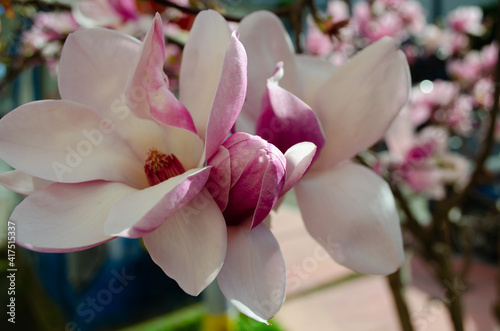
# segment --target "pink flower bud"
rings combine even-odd
[[[213,166],[211,175],[207,185],[223,213],[227,224],[232,225],[242,224],[249,230],[255,227],[263,221],[272,209],[281,194],[286,178],[286,159],[278,148],[259,137],[240,132],[230,136],[208,162],[208,166]]]

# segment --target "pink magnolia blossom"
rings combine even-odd
[[[305,225],[309,232],[329,253],[339,263],[362,273],[385,274],[393,272],[404,260],[399,221],[393,196],[387,184],[378,176],[367,168],[345,161],[378,141],[407,99],[409,92],[409,75],[407,63],[403,53],[397,51],[393,40],[385,38],[359,53],[343,66],[336,68],[329,62],[305,55],[295,55],[288,35],[279,19],[273,14],[266,12],[255,12],[244,18],[240,24],[240,39],[248,53],[248,88],[246,101],[236,127],[237,131],[256,132],[282,150],[297,141],[310,141],[318,146],[318,152],[308,172],[294,187]]]
[[[409,117],[409,109],[405,108],[396,119],[386,133],[385,137],[389,152],[390,158],[384,160],[385,168],[390,170],[390,178],[397,183],[404,182],[415,191],[434,199],[441,199],[445,197],[445,185],[450,184],[462,186],[467,178],[469,164],[466,158],[456,153],[448,152],[448,135],[445,128],[436,126],[428,126],[415,135],[415,129]]]
[[[481,8],[477,6],[461,6],[449,13],[447,17],[447,22],[449,27],[454,30],[460,33],[464,33],[479,36],[483,34],[485,30],[482,24],[483,13]]]
[[[360,36],[366,39],[368,43],[372,43],[386,36],[404,39],[405,38],[404,23],[401,17],[400,17],[395,13],[391,11],[384,11],[378,16],[373,16],[369,3],[365,2],[360,2],[355,5],[353,12],[353,21]]]
[[[490,44],[483,47],[480,52],[481,61],[482,65],[482,69],[483,73],[491,73],[494,69],[496,66],[498,59],[498,44],[495,42]]]
[[[468,134],[472,129],[472,113],[474,106],[474,99],[471,95],[465,94],[460,94],[454,101],[449,109],[445,110],[441,110],[435,113],[434,116],[437,121],[444,124],[448,127],[452,129],[457,133],[464,135]]]
[[[327,58],[334,64],[340,65],[346,62],[349,56],[355,52],[355,49],[353,43],[353,32],[354,34],[351,24],[341,28],[337,37],[332,38],[320,30],[316,23],[311,17],[309,17],[307,33],[305,43],[305,48],[307,53]],[[343,1],[335,0],[328,3],[327,11],[326,13],[332,18],[325,24],[336,24],[350,18],[348,5]]]
[[[448,62],[447,66],[447,70],[452,77],[458,80],[464,84],[471,84],[478,80],[481,77],[482,65],[481,57],[479,52],[474,50],[467,53],[463,60],[459,59],[452,60]]]
[[[411,1],[402,1],[397,8],[400,14],[400,16],[405,24],[405,26],[411,34],[416,35],[422,32],[426,25],[426,18],[424,9],[421,4],[417,1],[409,0]]]
[[[411,95],[410,102],[408,106],[409,110],[409,117],[414,125],[420,125],[431,119],[436,111],[443,113],[443,111],[449,109],[459,94],[460,87],[455,83],[442,80],[436,80],[431,83],[433,83],[431,91],[422,91],[420,86],[413,87]]]
[[[165,54],[161,19],[157,15],[143,43],[129,36],[108,29],[92,29],[75,32],[68,37],[62,53],[58,80],[62,100],[47,100],[28,103],[12,111],[0,121],[0,156],[17,170],[1,176],[1,185],[28,196],[15,210],[11,217],[18,230],[17,243],[30,249],[43,252],[65,252],[86,249],[117,237],[142,238],[153,260],[189,294],[198,295],[217,275],[226,257],[227,233],[224,217],[214,200],[205,194],[204,186],[210,175],[210,168],[204,165],[225,139],[241,109],[246,89],[246,54],[241,44],[220,15],[213,12],[203,12],[197,18],[202,26],[194,30],[186,46],[188,53],[184,60],[187,70],[181,71],[182,88],[180,101],[168,90],[168,77],[163,73]],[[206,204],[200,210],[195,202],[201,193]],[[212,36],[211,43],[203,43],[207,33]],[[203,81],[203,87],[192,81]],[[205,55],[202,59],[193,53]],[[209,69],[204,65],[208,59]]]
[[[416,1],[394,0],[376,0],[368,2],[364,1],[356,3],[353,10],[353,25],[356,26],[359,35],[365,39],[369,44],[374,42],[385,36],[393,37],[397,42],[402,43],[412,35],[420,33],[424,29],[426,22],[425,13],[423,8],[420,3]]]
[[[143,43],[121,33],[104,29],[90,29],[71,34],[64,47],[60,63],[59,86],[62,99],[31,102],[16,109],[0,120],[0,156],[17,169],[0,177],[0,184],[28,196],[11,215],[19,232],[17,243],[30,249],[45,252],[64,252],[86,249],[117,237],[142,238],[151,258],[190,295],[197,295],[216,278],[225,296],[238,310],[264,323],[278,312],[285,298],[286,276],[285,264],[277,241],[264,221],[279,198],[299,180],[312,161],[316,148],[312,143],[303,142],[290,147],[285,154],[259,137],[238,133],[226,139],[242,107],[246,90],[246,52],[221,15],[207,10],[197,16],[184,50],[180,73],[179,100],[169,91],[169,78],[164,74],[165,48],[162,23],[158,14]]]
[[[475,99],[479,106],[486,108],[486,110],[490,110],[492,108],[494,101],[494,95],[493,97],[494,89],[494,85],[493,81],[490,76],[489,78],[482,78],[474,85],[473,90],[473,95]]]
[[[425,49],[428,54],[437,54],[439,58],[445,58],[456,55],[466,50],[469,45],[469,37],[463,33],[459,33],[450,29],[443,29],[433,24],[426,25],[421,33],[417,35],[418,43]]]
[[[32,25],[29,30],[24,31],[21,36],[23,47],[23,52],[30,54],[40,51],[42,55],[51,69],[55,69],[62,47],[63,42],[68,34],[81,28],[74,19],[70,12],[40,12],[35,15]]]
[[[72,13],[79,25],[85,28],[96,27],[106,27],[118,30],[122,28],[131,30],[130,22],[134,22],[132,24],[143,22],[135,0],[81,0],[72,4]]]

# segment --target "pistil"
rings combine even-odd
[[[153,148],[148,153],[148,157],[145,163],[144,169],[148,179],[148,181],[151,186],[156,185],[168,179],[184,173],[185,171],[182,165],[174,154],[167,155]]]

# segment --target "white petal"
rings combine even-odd
[[[6,188],[12,191],[26,196],[32,193],[37,190],[40,190],[55,182],[46,180],[36,177],[32,176],[17,170],[13,170],[2,174],[0,174],[0,184]]]
[[[129,73],[140,48],[140,41],[129,36],[112,30],[95,28],[91,29],[80,30],[70,34],[65,42],[61,55],[58,70],[58,82],[59,90],[62,99],[66,99],[87,105],[107,117],[113,117],[113,106],[117,105],[122,97]]]
[[[167,220],[158,228],[144,237],[144,243],[155,263],[159,265],[167,275],[175,280],[186,293],[196,296],[214,280],[222,266],[226,252],[226,225],[220,209],[207,191],[203,191],[192,201]]]
[[[307,142],[304,142],[297,144],[288,149],[284,155],[286,160],[286,181],[282,191],[282,195],[289,191],[302,177],[309,167],[314,156],[316,152],[316,147],[313,143]]]
[[[0,156],[14,168],[29,174],[46,180],[62,182],[81,182],[93,180],[103,180],[123,182],[135,187],[140,187],[147,184],[142,161],[135,155],[127,141],[120,136],[105,118],[87,106],[67,100],[44,100],[31,102],[23,105],[10,112],[0,120]]]
[[[218,277],[218,283],[225,297],[242,313],[254,319],[265,323],[279,311],[285,299],[286,285],[286,266],[278,242],[266,225],[262,223],[247,233],[241,226],[228,226],[228,241],[226,258]]]
[[[315,56],[303,54],[296,54],[295,59],[301,86],[297,96],[303,100],[307,104],[312,107],[314,107],[316,95],[320,88],[331,76],[337,69],[332,63],[328,61]]]
[[[283,61],[285,74],[280,82],[280,86],[292,93],[297,95],[299,84],[297,77],[293,46],[289,36],[279,18],[267,11],[258,11],[246,16],[239,24],[238,29],[240,36],[239,38],[247,53],[248,61],[248,81],[246,101],[242,111],[242,116],[251,123],[255,123],[257,118],[260,113],[262,97],[266,89],[267,79],[273,75],[277,62]],[[238,127],[241,128],[243,124],[239,122]]]
[[[136,190],[123,184],[96,181],[76,184],[66,184],[56,183],[47,187],[28,196],[12,213],[11,220],[16,223],[16,242],[22,246],[39,252],[65,252],[81,250],[100,244],[113,238],[104,233],[104,222],[110,210],[117,201]]]
[[[203,188],[208,178],[211,169],[207,167],[202,169],[192,169],[180,175],[171,178],[161,183],[136,192],[126,197],[117,203],[111,211],[105,225],[104,230],[108,235],[136,238],[141,237],[157,228],[166,220],[193,199]]]
[[[225,55],[229,45],[231,37],[231,32],[227,23],[221,15],[214,11],[202,11],[196,18],[190,33],[189,38],[183,51],[179,82],[179,99],[182,103],[189,111],[192,117],[197,131],[200,137],[205,138],[205,134],[208,121],[218,86],[224,62]]]
[[[316,103],[312,106],[321,122],[326,138],[326,144],[314,165],[315,169],[327,169],[337,162],[348,159],[362,150],[371,146],[381,138],[394,118],[405,104],[408,99],[410,87],[410,78],[407,60],[404,54],[396,49],[395,41],[386,36],[357,54],[347,63],[339,68],[335,72],[317,93]]]
[[[402,264],[404,259],[401,233],[399,219],[393,195],[387,183],[366,167],[349,163],[343,163],[327,171],[310,173],[301,180],[295,187],[298,202],[307,230],[329,253],[337,262],[358,272],[372,274],[388,274],[393,272]]]

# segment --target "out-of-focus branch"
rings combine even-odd
[[[54,2],[48,2],[36,0],[10,0],[11,5],[28,6],[33,6],[44,9],[49,10],[71,10],[71,6],[70,6],[66,4]]]
[[[201,10],[195,8],[189,7],[185,7],[171,1],[167,0],[153,0],[153,2],[176,9],[184,13],[193,15],[197,15]],[[228,21],[239,22],[243,18],[229,15],[228,15],[221,13],[222,16]]]
[[[413,331],[414,329],[411,320],[407,304],[403,293],[404,289],[403,285],[401,281],[401,271],[399,268],[395,273],[388,275],[387,278],[399,316],[401,328],[402,331]]]
[[[15,60],[13,64],[7,68],[7,71],[4,77],[0,82],[0,95],[3,91],[3,89],[21,73],[32,65],[40,61],[41,57],[41,53],[42,52],[38,51],[27,57],[21,57]]]

